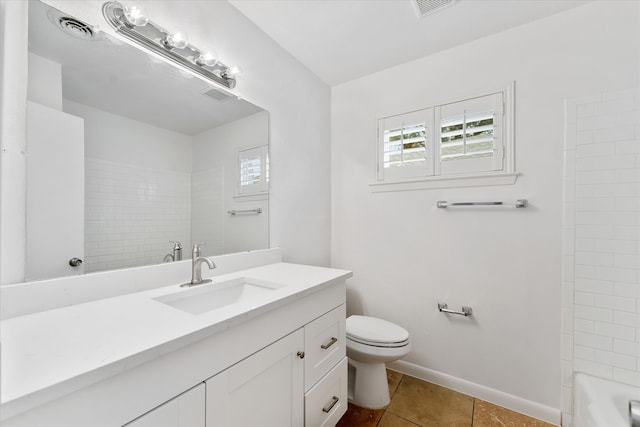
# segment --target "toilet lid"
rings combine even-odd
[[[354,340],[365,344],[370,343],[374,345],[389,344],[394,344],[397,346],[405,345],[408,340],[410,334],[404,328],[382,319],[366,316],[353,315],[346,319],[346,333],[347,337]]]

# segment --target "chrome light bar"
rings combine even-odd
[[[207,52],[199,49],[183,40],[185,43],[173,43],[174,35],[160,26],[145,18],[138,26],[125,16],[125,9],[123,5],[117,2],[106,2],[103,6],[103,15],[116,32],[147,49],[153,51],[176,65],[184,67],[195,73],[231,89],[235,87],[237,69],[226,65],[214,58],[208,57]]]

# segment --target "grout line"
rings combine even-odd
[[[471,427],[473,427],[474,423],[475,407],[476,402],[476,398],[472,398],[473,402],[472,403],[471,422]]]

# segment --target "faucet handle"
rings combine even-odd
[[[194,243],[193,245],[192,256],[194,260],[200,256],[200,246],[206,245],[208,243],[204,242],[202,243]]]
[[[183,248],[181,246],[181,242],[177,241],[169,241],[169,242],[174,244],[174,251],[175,249],[179,249]]]

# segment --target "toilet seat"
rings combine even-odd
[[[372,347],[389,348],[398,348],[406,346],[410,343],[408,340],[402,342],[396,343],[386,343],[372,342],[364,340],[359,340],[351,338],[352,337],[347,337],[347,341],[363,345]]]
[[[351,315],[346,322],[346,331],[347,339],[362,344],[377,347],[394,348],[408,346],[409,333],[404,328],[382,319],[367,316]]]

